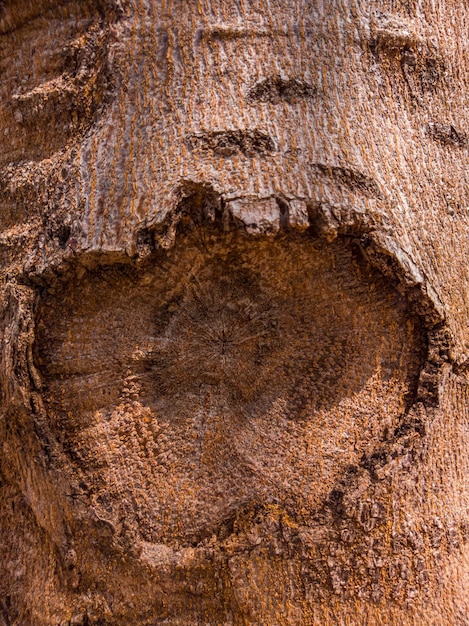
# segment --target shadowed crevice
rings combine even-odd
[[[223,131],[214,131],[206,133],[194,134],[188,137],[187,142],[191,149],[197,149],[212,152],[218,155],[228,157],[237,155],[241,155],[249,157],[267,154],[275,152],[276,148],[275,141],[267,134],[258,130],[248,130],[234,129]]]
[[[258,82],[252,87],[248,93],[248,99],[254,101],[276,103],[282,102],[292,103],[296,101],[314,98],[318,93],[317,88],[306,81],[295,78],[290,78],[286,79],[278,76],[272,76]]]
[[[357,191],[362,193],[367,196],[379,199],[383,197],[382,192],[376,180],[357,170],[346,167],[330,165],[322,163],[314,163],[312,167],[313,172],[326,177],[338,184],[343,186],[352,191]]]
[[[465,133],[456,129],[453,125],[436,122],[428,125],[427,128],[427,135],[434,140],[446,146],[459,147],[469,147],[469,136]]]

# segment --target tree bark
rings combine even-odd
[[[468,622],[468,440],[469,278],[467,256],[469,198],[467,181],[468,7],[455,0],[328,0],[199,0],[99,0],[6,0],[0,4],[0,213],[1,399],[0,624],[25,626],[190,624],[353,625],[462,625]]]

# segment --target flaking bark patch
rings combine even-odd
[[[189,146],[193,149],[199,149],[212,152],[218,155],[229,157],[236,155],[241,155],[249,157],[267,154],[275,152],[276,147],[275,142],[270,136],[265,133],[260,131],[242,130],[231,130],[229,131],[216,131],[209,133],[197,135],[193,135],[187,139]]]

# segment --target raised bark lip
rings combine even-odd
[[[188,214],[200,222],[214,223],[224,212],[236,218],[230,210],[234,203],[252,204],[252,225],[257,227],[257,233],[272,232],[286,228],[304,230],[305,224],[288,224],[288,214],[292,203],[302,203],[307,209],[310,222],[313,218],[313,205],[339,209],[343,207],[350,216],[350,220],[345,219],[338,213],[329,212],[327,229],[341,234],[348,229],[367,232],[376,226],[376,218],[385,215],[384,207],[392,202],[378,180],[355,167],[345,163],[330,163],[318,161],[305,164],[305,168],[311,173],[311,192],[307,195],[299,195],[288,190],[277,191],[259,195],[245,190],[227,190],[216,181],[182,179],[174,186],[166,205],[158,217],[145,224],[146,229],[154,229],[156,236],[165,231],[168,235],[166,242],[162,237],[159,243],[163,247],[171,247],[179,224]],[[278,204],[284,218],[278,228],[274,225],[263,229],[261,224],[256,222],[256,204],[259,211],[259,221],[265,219],[262,203],[271,202]],[[379,211],[369,209],[376,204],[380,207]],[[243,220],[238,219],[237,224],[242,228]],[[249,132],[237,130],[238,134]],[[213,136],[218,138],[218,132]]]
[[[38,263],[36,258],[27,259],[17,277],[18,282],[43,286],[55,281],[72,266],[91,267],[102,264],[147,262],[155,251],[171,248],[185,224],[193,222],[202,227],[243,231],[247,237],[265,237],[301,233],[329,242],[339,237],[351,240],[358,246],[365,259],[387,277],[395,287],[409,297],[428,330],[441,326],[446,320],[444,306],[428,278],[421,269],[411,250],[406,249],[386,222],[386,206],[394,204],[393,200],[376,179],[355,168],[318,162],[310,164],[315,180],[310,198],[289,193],[274,193],[263,197],[240,192],[224,193],[205,181],[182,180],[168,200],[167,210],[161,212],[159,220],[132,225],[129,235],[130,243],[113,245],[90,244],[85,233],[75,229],[60,224],[51,239],[57,251],[45,260],[38,249],[34,255],[42,256]]]

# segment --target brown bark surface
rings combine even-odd
[[[6,0],[0,3],[0,392],[0,623],[6,626],[243,625],[469,625],[468,578],[469,299],[468,240],[468,5],[460,0],[199,0],[67,0]]]

